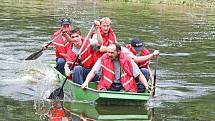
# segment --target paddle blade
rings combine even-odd
[[[24,60],[35,60],[40,57],[43,53],[43,49],[41,49],[41,50],[32,54],[28,57]]]
[[[61,91],[60,92],[61,88],[59,88],[55,90],[50,94],[51,95],[47,98],[49,99],[62,100],[64,98],[64,94],[63,90]]]

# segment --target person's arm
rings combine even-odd
[[[154,82],[154,78],[151,70],[149,65],[147,65],[147,68],[150,76],[150,80],[153,82]]]
[[[68,42],[72,43],[73,42],[71,38],[67,32],[62,32],[62,36],[64,36]]]
[[[102,45],[103,45],[103,39],[101,35],[100,31],[99,27],[100,29],[100,22],[96,20],[94,22],[95,26],[95,30],[99,44]]]
[[[48,42],[44,42],[42,45],[43,50],[46,50],[49,42],[51,41],[46,41]]]
[[[52,47],[54,44],[52,43],[55,43],[55,39],[59,39],[57,38],[61,36],[61,33],[57,34],[59,35],[54,35],[56,34],[52,35],[51,40],[44,42],[42,45],[43,50],[46,50],[50,44]]]
[[[69,68],[69,64],[66,62],[64,67],[66,76],[69,77],[71,74],[71,72]]]
[[[105,46],[101,45],[100,50],[100,52],[107,52],[108,48],[109,47]]]
[[[149,60],[159,55],[159,51],[157,50],[156,49],[153,53],[145,56],[137,56],[132,59],[137,63],[138,63]]]
[[[100,29],[96,27],[96,31],[98,42],[100,45],[103,45],[103,39],[100,32]]]
[[[89,39],[89,40],[92,47],[94,51],[100,51],[100,45],[98,41],[97,36],[95,33],[91,39]]]

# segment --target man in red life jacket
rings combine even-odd
[[[82,84],[88,74],[95,63],[96,62],[95,53],[96,52],[98,48],[96,43],[92,42],[88,39],[84,45],[83,44],[85,39],[82,37],[81,32],[79,28],[77,28],[71,31],[71,36],[67,35],[69,34],[64,34],[64,35],[71,44],[71,45],[67,50],[67,55],[65,56],[66,60],[65,68],[65,72],[68,77],[72,76],[73,83],[74,82],[78,84]],[[74,64],[76,64],[73,70],[71,70],[71,68],[77,55],[80,50],[82,46],[84,46],[83,47],[79,56],[78,61]],[[95,82],[97,79],[99,77],[95,78]]]
[[[66,62],[64,57],[66,53],[66,47],[67,49],[69,45],[70,47],[70,44],[65,37],[61,36],[62,32],[67,32],[69,35],[69,32],[73,29],[73,25],[72,27],[70,19],[64,18],[60,20],[60,24],[61,26],[58,31],[53,34],[52,39],[54,39],[53,44],[52,42],[53,47],[54,45],[56,49],[56,62],[57,62],[56,66],[57,70],[63,74],[64,74],[65,70],[64,69],[65,62]],[[47,47],[48,42],[46,42],[43,44],[43,48],[46,49]]]
[[[146,48],[144,46],[143,42],[138,38],[133,38],[130,43],[131,44],[127,44],[126,47],[127,48],[136,56],[138,57],[143,56],[150,56],[150,51]],[[146,60],[144,60],[146,61],[136,62],[138,65],[141,71],[145,77],[148,82],[149,78],[153,81],[153,78],[152,73],[150,69],[149,62],[150,59],[154,57],[159,55],[159,52],[155,51],[154,51],[152,56]],[[138,88],[139,93],[140,92],[144,91],[144,87],[140,81],[138,80],[136,80]]]
[[[102,56],[104,53],[105,52],[107,51],[107,46],[112,43],[115,43],[116,41],[116,36],[111,26],[111,22],[110,18],[106,17],[104,17],[100,19],[100,21],[95,20],[94,23],[96,26],[95,31],[92,36],[92,39],[95,40],[99,40],[100,42],[99,44],[101,45],[100,49],[101,50],[97,52],[97,56],[98,58]]]
[[[119,44],[115,43],[114,44],[110,44],[108,47],[107,53],[102,56],[96,63],[93,67],[89,74],[87,76],[85,81],[82,85],[82,89],[83,88],[87,87],[88,84],[93,78],[96,74],[101,75],[101,79],[97,87],[98,90],[104,90],[121,91],[119,90],[123,89],[126,91],[132,92],[136,92],[137,90],[135,79],[136,78],[138,78],[143,84],[144,86],[148,91],[149,87],[147,81],[143,75],[135,62],[121,51],[121,47]]]

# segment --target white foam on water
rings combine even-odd
[[[0,82],[3,84],[11,84],[15,85],[18,84],[25,83],[29,80],[33,80],[33,77],[31,75],[27,75],[25,76],[20,77],[13,79],[8,79],[10,78],[6,79],[2,79]]]
[[[11,21],[15,19],[7,18],[1,18],[0,21]]]
[[[159,55],[164,56],[176,56],[180,57],[181,56],[190,56],[192,54],[190,53],[162,53]]]

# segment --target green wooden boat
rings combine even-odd
[[[141,93],[122,92],[112,91],[98,91],[97,88],[97,84],[94,82],[90,82],[88,86],[89,86],[88,88],[84,89],[81,88],[81,85],[74,83],[70,80],[67,80],[64,87],[64,91],[67,95],[71,96],[73,100],[86,102],[98,104],[98,105],[102,104],[121,105],[143,105],[148,101],[152,94],[147,92]],[[54,69],[56,73],[57,81],[58,79],[60,83],[64,83],[63,82],[66,77],[60,73],[54,68],[56,64],[56,62],[54,61],[49,61],[48,63],[52,69]]]

